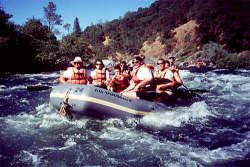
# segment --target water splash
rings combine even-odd
[[[163,128],[167,126],[170,126],[179,127],[188,122],[198,120],[196,119],[201,119],[204,121],[206,121],[206,117],[213,115],[208,109],[208,108],[207,104],[203,101],[199,102],[197,102],[193,103],[190,107],[179,107],[169,111],[165,111],[158,114],[154,114],[147,116],[143,117],[141,123],[147,126],[150,126],[159,128]]]

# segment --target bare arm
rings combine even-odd
[[[177,83],[174,79],[174,77],[172,77],[168,79],[172,82],[170,82],[166,83],[157,85],[157,91],[161,90],[165,90],[165,89],[174,87],[176,84]]]
[[[66,78],[62,76],[59,78],[59,82],[65,84],[66,82]]]
[[[183,82],[179,74],[178,70],[174,72],[174,78],[176,81],[178,85],[179,86],[183,85]]]
[[[129,86],[124,90],[120,93],[122,93],[130,91],[134,89],[136,85],[135,84],[133,81],[131,81]]]
[[[139,88],[142,88],[146,86],[148,84],[152,82],[153,78],[149,78],[151,79],[145,79],[135,86],[134,91],[137,91],[141,89]]]
[[[105,71],[106,75],[106,81],[109,81],[110,77],[110,75],[109,70],[107,70]]]

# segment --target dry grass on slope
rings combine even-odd
[[[156,59],[165,55],[165,45],[161,43],[160,38],[160,36],[159,36],[154,40],[156,41],[149,43],[151,42],[145,41],[143,44],[142,48],[140,50],[140,54],[142,54],[149,58]]]
[[[198,43],[199,38],[197,38],[195,34],[196,28],[200,27],[199,26],[196,22],[197,21],[192,20],[188,22],[187,23],[180,26],[174,29],[173,31],[175,34],[174,38],[176,39],[176,43],[174,51],[182,50],[186,49],[190,47],[198,47],[193,45],[196,43]]]

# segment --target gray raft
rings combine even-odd
[[[154,113],[158,113],[155,111],[159,111],[161,107],[153,102],[147,101],[145,100],[131,99],[120,94],[115,92],[108,91],[108,90],[92,86],[92,85],[65,84],[61,84],[54,87],[50,95],[50,103],[54,109],[60,110],[66,95],[66,94],[69,89],[68,101],[67,103],[69,107],[70,112],[74,115],[81,115],[97,117],[118,117],[122,118],[129,117],[140,117]]]

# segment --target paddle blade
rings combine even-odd
[[[46,90],[51,88],[53,87],[41,85],[36,85],[34,86],[27,86],[27,90],[30,91],[35,91]]]

